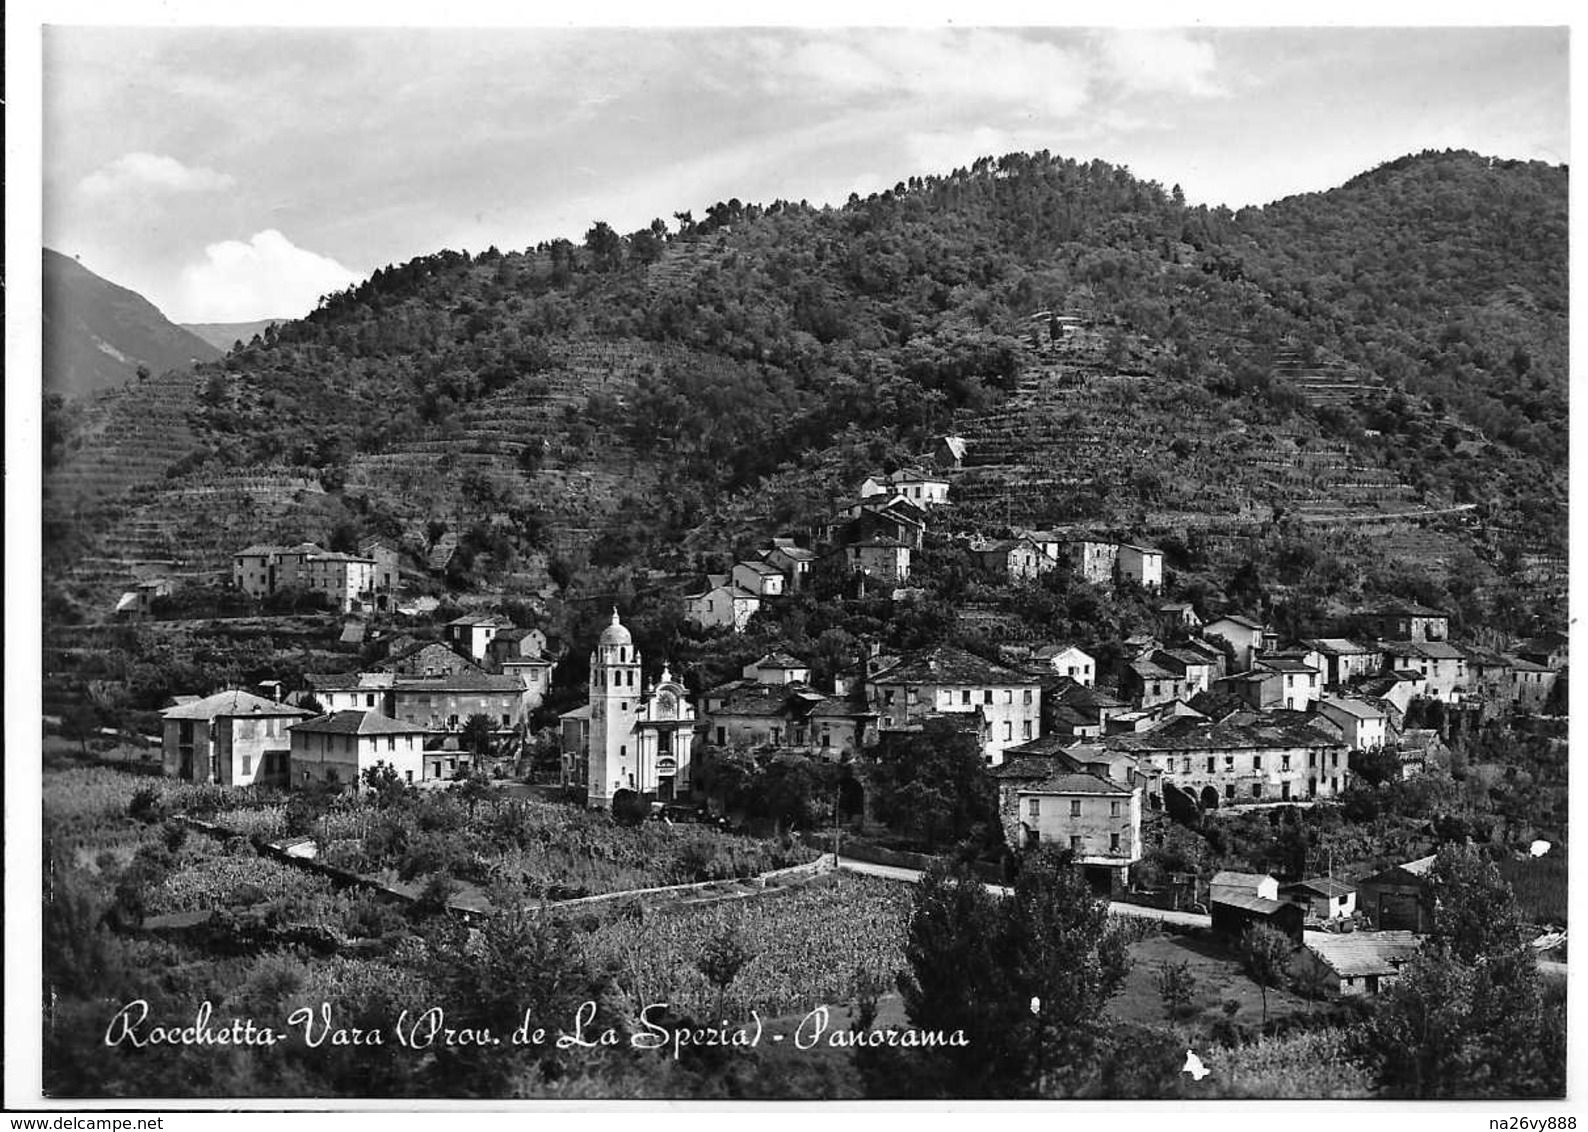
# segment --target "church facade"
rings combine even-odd
[[[589,704],[561,716],[564,785],[585,787],[587,805],[607,809],[618,790],[630,789],[650,800],[665,802],[689,796],[691,759],[697,719],[686,690],[665,666],[655,686],[643,683],[640,653],[615,609],[610,624],[602,633],[590,657]]]

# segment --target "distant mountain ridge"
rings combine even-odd
[[[135,292],[100,277],[71,258],[47,248],[43,252],[43,391],[71,397],[84,397],[121,386],[135,378],[140,364],[157,374],[219,359],[223,355],[212,344],[168,320],[151,302]]]
[[[180,324],[184,328],[224,353],[229,352],[237,342],[248,345],[256,335],[263,335],[268,328],[280,325],[291,320],[283,318],[273,318],[253,321]]]

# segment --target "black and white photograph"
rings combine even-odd
[[[8,239],[7,1042],[37,1047],[6,1082],[9,1110],[362,1108],[495,1103],[1169,1101],[1255,1115],[1262,1101],[1326,1102],[1344,1120],[1383,1101],[1463,1101],[1541,1132],[1582,1099],[1568,1070],[1569,335],[1570,19],[1442,26],[1158,22],[1010,22],[975,13],[744,12],[513,24],[416,8],[379,26],[332,3],[319,16],[210,23],[196,6],[151,5],[8,28],[8,121],[37,120],[36,169],[7,163],[36,206],[37,227]]]

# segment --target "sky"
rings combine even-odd
[[[518,250],[560,235],[578,241],[596,219],[625,232],[730,198],[831,203],[1014,150],[1114,161],[1167,187],[1179,183],[1190,202],[1243,207],[1334,186],[1388,159],[1427,148],[1469,148],[1491,156],[1569,162],[1569,29],[1558,27],[1329,28],[783,27],[387,28],[46,26],[43,31],[43,242],[147,297],[179,323],[302,316],[323,296],[390,264],[444,248]]]

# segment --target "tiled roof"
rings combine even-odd
[[[759,669],[803,669],[809,667],[806,663],[786,653],[780,652],[774,652],[766,655],[756,661],[752,667]]]
[[[774,553],[778,553],[794,561],[810,561],[816,558],[815,551],[794,545],[790,542],[785,545],[782,540],[774,540],[777,544],[762,553],[767,557]]]
[[[1230,892],[1210,897],[1210,903],[1214,905],[1226,905],[1261,914],[1269,915],[1279,911],[1287,906],[1287,902],[1261,897],[1251,893],[1239,892]]]
[[[470,627],[475,626],[511,626],[512,622],[507,618],[496,614],[482,613],[464,614],[446,624],[450,626]]]
[[[1261,624],[1241,615],[1227,615],[1214,620],[1208,627],[1212,628],[1222,622],[1230,622],[1255,631],[1260,631],[1264,628]]]
[[[1311,723],[1276,718],[1276,712],[1258,716],[1251,722],[1215,722],[1193,717],[1177,717],[1149,732],[1108,737],[1105,742],[1116,749],[1149,754],[1153,753],[1206,750],[1337,747],[1342,741],[1325,733]]]
[[[1038,678],[950,646],[941,646],[933,649],[910,654],[891,670],[872,679],[879,683],[902,684],[949,684],[977,686],[1035,685],[1041,683]]]
[[[780,576],[781,572],[767,563],[760,561],[745,560],[737,563],[735,568],[742,567],[752,571],[761,576]]]
[[[1278,656],[1257,657],[1255,663],[1262,666],[1281,673],[1301,673],[1316,674],[1319,670],[1315,667],[1293,658]]]
[[[1248,873],[1230,870],[1225,870],[1215,874],[1210,882],[1210,886],[1242,888],[1255,892],[1264,884],[1272,879],[1269,874]]]
[[[241,690],[228,690],[165,709],[162,713],[163,719],[188,720],[207,720],[220,717],[275,716],[305,716],[311,713]]]
[[[1032,793],[1066,795],[1112,795],[1126,797],[1134,792],[1129,788],[1092,773],[1055,769],[1043,779],[1032,781],[1021,780],[1018,791],[1023,794]]]
[[[1386,655],[1393,657],[1411,657],[1438,660],[1465,659],[1465,653],[1458,647],[1445,642],[1392,642],[1386,641],[1381,644]]]
[[[1540,664],[1518,657],[1510,660],[1510,667],[1516,672],[1547,672],[1554,671],[1546,665]]]
[[[1320,702],[1360,719],[1381,719],[1385,714],[1382,709],[1373,703],[1354,697],[1326,697]]]
[[[1349,894],[1356,891],[1355,886],[1341,880],[1329,877],[1315,877],[1284,885],[1280,887],[1284,892],[1303,891],[1326,897],[1335,897]]]
[[[1038,647],[1032,655],[1037,660],[1050,660],[1072,650],[1079,651],[1091,658],[1075,642],[1062,641]]]
[[[248,556],[250,557],[267,556],[282,552],[287,548],[278,545],[262,544],[253,544],[235,553],[234,557]]]
[[[293,726],[294,732],[367,735],[428,733],[429,729],[390,718],[376,711],[343,710],[313,718]]]
[[[1419,936],[1409,931],[1395,931],[1338,933],[1310,931],[1304,934],[1304,945],[1338,976],[1351,977],[1391,974],[1416,954],[1420,946]]]
[[[1380,652],[1378,648],[1343,638],[1305,638],[1301,643],[1320,653],[1327,655],[1367,655]]]

